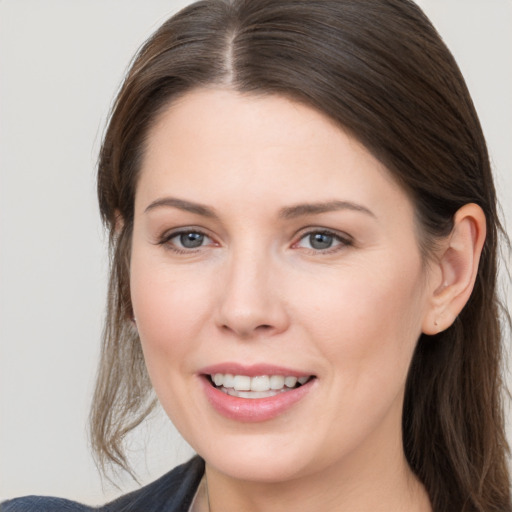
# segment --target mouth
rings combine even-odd
[[[272,397],[301,387],[317,377],[311,375],[307,376],[281,375],[263,375],[253,376],[216,373],[205,376],[210,385],[222,392],[233,397],[248,399],[259,399]]]

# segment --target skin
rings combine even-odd
[[[415,345],[421,332],[441,330],[437,317],[449,325],[451,312],[445,305],[454,297],[465,303],[458,280],[456,248],[449,261],[427,266],[420,255],[413,203],[384,167],[361,145],[320,112],[282,97],[245,95],[221,89],[191,91],[164,111],[150,131],[136,194],[131,267],[131,296],[145,359],[155,391],[166,412],[189,443],[205,460],[211,511],[288,510],[431,511],[427,495],[406,464],[401,441],[401,415],[405,381]],[[241,423],[218,414],[207,401],[199,376],[202,367],[229,361],[247,364],[268,363],[289,367],[317,376],[310,392],[286,412],[266,422]],[[470,251],[482,235],[469,214],[460,216],[461,238]],[[351,204],[319,213],[294,210],[295,215],[283,216],[283,210],[303,203],[325,204],[336,200]],[[191,250],[182,247],[175,230],[204,233],[203,245]],[[323,250],[312,248],[310,233],[332,232],[332,247]],[[213,217],[169,201],[169,197],[207,207]],[[474,271],[466,268],[467,281]]]

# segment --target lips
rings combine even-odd
[[[314,386],[316,379],[315,375],[307,374],[295,370],[264,365],[246,367],[236,364],[228,364],[202,369],[201,376],[204,390],[210,403],[218,413],[230,419],[245,422],[267,421],[276,417],[283,413],[306,396]]]

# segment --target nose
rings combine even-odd
[[[247,339],[259,337],[269,337],[280,333],[286,330],[289,324],[289,318],[285,305],[283,294],[283,289],[280,285],[279,272],[270,256],[258,254],[251,250],[242,252],[233,253],[226,264],[226,271],[221,274],[222,284],[219,289],[219,304],[217,318],[217,324],[223,331],[235,335],[241,339]]]

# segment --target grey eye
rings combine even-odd
[[[339,235],[328,231],[311,231],[308,233],[304,234],[297,244],[296,247],[322,252],[331,249],[342,249],[343,247],[351,245],[350,240],[343,238]]]
[[[191,249],[201,247],[204,243],[205,237],[203,234],[196,232],[188,232],[186,233],[182,233],[176,237],[179,241],[179,245],[180,245],[184,248]]]
[[[323,233],[313,233],[309,235],[308,234],[310,247],[316,250],[328,249],[328,248],[332,247],[334,240],[334,236],[329,234]]]

